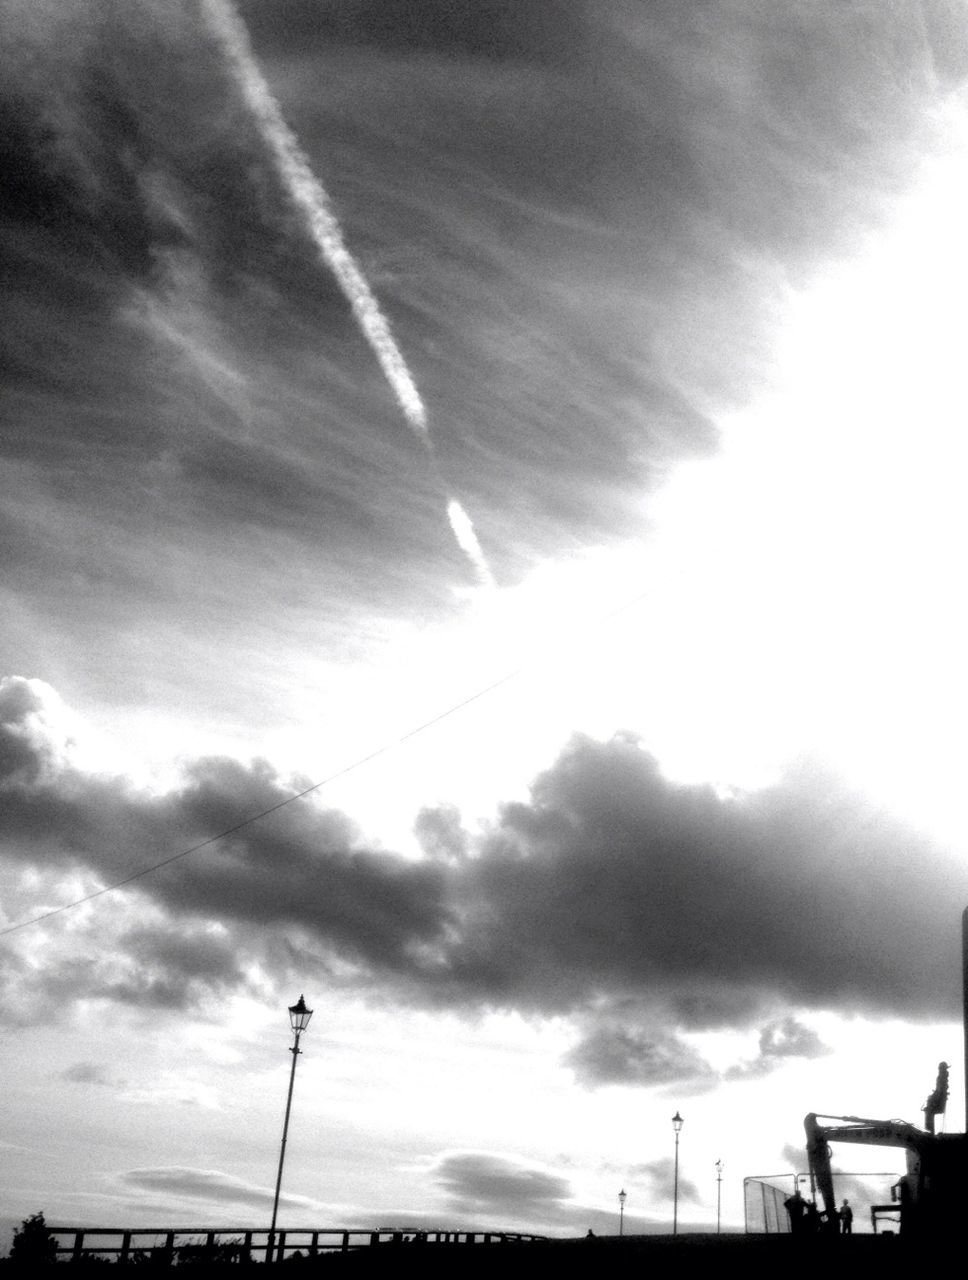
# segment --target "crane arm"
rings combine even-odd
[[[870,1145],[899,1147],[915,1152],[920,1150],[926,1134],[915,1126],[902,1120],[879,1120],[853,1116],[828,1116],[809,1112],[804,1121],[808,1162],[813,1181],[819,1189],[829,1221],[836,1221],[836,1200],[833,1183],[830,1146],[831,1141]],[[834,1125],[821,1124],[819,1120],[840,1122]]]

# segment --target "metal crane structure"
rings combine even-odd
[[[891,1203],[873,1206],[871,1212],[875,1232],[879,1221],[889,1216],[898,1221],[901,1237],[926,1239],[962,1231],[965,1212],[968,1207],[968,1133],[936,1133],[936,1119],[945,1112],[948,1095],[948,1063],[940,1063],[935,1087],[922,1109],[925,1117],[924,1128],[899,1119],[881,1120],[855,1116],[837,1116],[809,1113],[805,1118],[806,1148],[813,1199],[819,1196],[823,1206],[821,1229],[837,1232],[839,1224],[832,1169],[831,1142],[904,1148],[906,1154],[906,1172],[891,1189]],[[965,1037],[965,1079],[968,1092],[968,908],[962,915],[963,992]]]
[[[901,1120],[877,1120],[854,1116],[826,1116],[810,1113],[804,1118],[808,1162],[814,1196],[818,1192],[823,1205],[822,1226],[835,1232],[839,1226],[831,1163],[830,1143],[834,1142],[903,1148],[906,1153],[906,1174],[891,1188],[892,1202],[872,1207],[872,1218],[875,1228],[881,1218],[891,1215],[899,1218],[901,1235],[941,1234],[947,1227],[961,1229],[961,1217],[968,1202],[968,1134],[937,1134]]]

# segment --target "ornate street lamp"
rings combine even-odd
[[[717,1234],[720,1234],[721,1226],[721,1194],[722,1174],[724,1166],[722,1159],[718,1159],[715,1166],[717,1171]]]
[[[678,1175],[679,1153],[679,1137],[684,1122],[678,1110],[672,1119],[675,1137],[674,1193],[674,1224],[673,1235],[677,1236],[678,1200]]]
[[[291,1026],[294,1033],[294,1042],[290,1049],[293,1056],[285,1115],[280,1155],[267,1252],[267,1261],[273,1261],[277,1215],[281,1186],[297,1059],[301,1051],[299,1047],[300,1036],[308,1027],[313,1011],[306,1006],[304,998],[301,994],[299,1000],[288,1009]]]
[[[618,1198],[620,1207],[620,1228],[619,1232],[620,1238],[624,1233],[624,1210],[627,1194],[623,1188],[618,1194]]]

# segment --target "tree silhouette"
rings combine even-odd
[[[57,1240],[47,1229],[43,1212],[39,1212],[23,1220],[20,1230],[14,1233],[10,1257],[13,1262],[31,1265],[56,1262],[57,1250]]]

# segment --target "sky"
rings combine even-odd
[[[963,324],[968,278],[968,12],[962,0],[523,0],[35,0],[0,0],[3,292],[0,655],[0,997],[4,1230],[31,1213],[84,1225],[266,1225],[271,1207],[290,1060],[287,1008],[302,992],[315,1014],[302,1043],[280,1211],[282,1225],[478,1227],[568,1235],[615,1232],[620,1188],[627,1231],[668,1231],[673,1211],[673,1114],[680,1111],[679,1224],[688,1231],[715,1224],[719,1158],[724,1226],[743,1227],[743,1178],[802,1171],[806,1111],[919,1119],[940,1059],[953,1064],[948,1130],[964,1127],[959,917],[968,900],[968,829],[961,802],[965,713]],[[899,1169],[896,1153],[853,1149],[839,1166],[852,1174]],[[843,1182],[859,1203],[882,1201],[889,1178]]]

